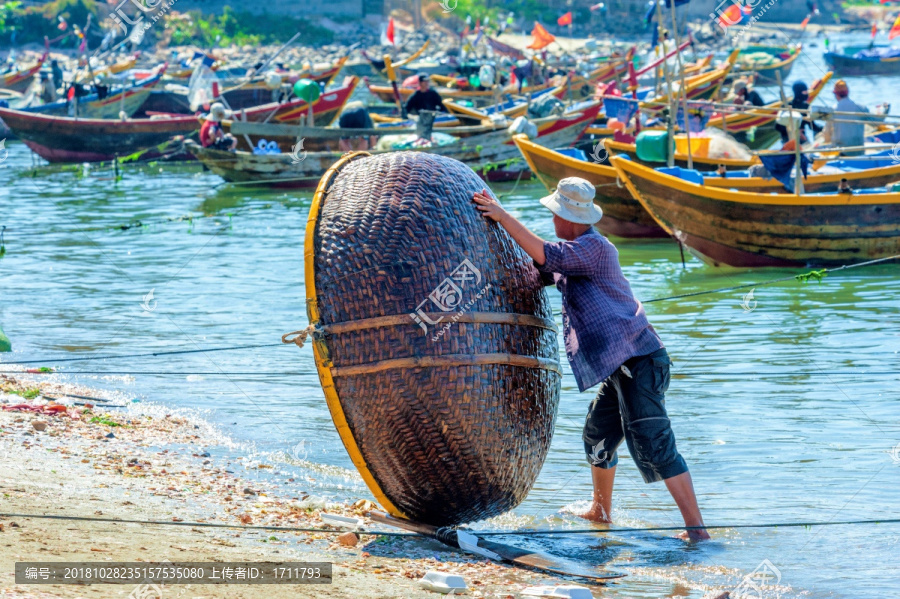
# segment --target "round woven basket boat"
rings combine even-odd
[[[485,186],[470,168],[455,160],[427,153],[398,152],[373,156],[363,153],[347,154],[324,175],[314,197],[306,230],[305,259],[308,316],[311,322],[316,363],[332,417],[353,462],[377,499],[390,514],[440,526],[471,522],[504,513],[522,501],[538,476],[551,442],[560,389],[557,335],[548,298],[532,261],[497,224],[480,215],[471,196]]]

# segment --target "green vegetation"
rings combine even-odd
[[[45,36],[52,39],[73,31],[73,25],[84,27],[90,14],[94,24],[98,23],[101,16],[98,2],[94,0],[55,0],[42,6],[23,7],[20,1],[6,2],[0,8],[0,43],[11,43],[14,31],[16,45],[34,42],[42,42]],[[73,34],[64,40],[57,42],[56,46],[71,47],[77,46],[80,40]],[[64,31],[59,29],[59,16],[67,21],[69,27]]]
[[[92,423],[100,424],[112,427],[118,427],[122,426],[122,425],[112,420],[106,416],[96,416],[91,418],[89,422]]]
[[[309,21],[284,15],[254,14],[244,11],[237,11],[226,5],[222,15],[205,15],[198,11],[183,13],[172,10],[164,15],[165,25],[158,23],[147,31],[147,44],[168,38],[173,45],[193,44],[207,48],[231,45],[253,45],[284,42],[299,31],[302,42],[311,45],[330,43],[333,39],[333,32]],[[15,45],[44,41],[45,37],[53,39],[70,32],[68,37],[55,43],[55,47],[76,47],[80,41],[73,31],[76,25],[83,28],[90,17],[93,24],[89,33],[89,47],[95,48],[104,34],[103,30],[112,26],[107,17],[109,11],[104,3],[97,0],[55,0],[42,6],[24,7],[20,1],[5,2],[0,7],[0,44],[11,44],[15,33]],[[59,29],[59,16],[69,24],[65,31]]]
[[[253,45],[285,42],[296,33],[301,32],[300,42],[311,45],[324,44],[333,41],[333,33],[329,30],[312,24],[309,20],[296,18],[285,15],[255,14],[242,11],[237,11],[226,5],[222,15],[204,15],[197,10],[182,14],[172,13],[166,17],[166,30],[171,31],[171,44],[176,45],[194,44],[203,47],[227,46],[233,43],[240,45]]]

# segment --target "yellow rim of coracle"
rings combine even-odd
[[[393,516],[406,518],[404,514],[387,498],[369,469],[354,438],[347,421],[334,384],[333,377],[321,344],[313,342],[313,348],[315,361],[329,411],[341,439],[353,463],[377,501]],[[315,281],[315,233],[319,215],[323,200],[333,178],[344,165],[357,158],[369,156],[367,152],[356,152],[345,155],[328,170],[320,181],[311,204],[306,230],[306,236],[304,246],[304,265],[307,296],[307,313],[311,325],[318,326],[320,319],[318,309]]]

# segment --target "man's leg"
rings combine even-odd
[[[585,513],[581,515],[581,517],[592,521],[604,523],[611,523],[611,504],[616,466],[609,468],[591,467],[593,490],[592,503],[590,509]]]
[[[686,526],[691,527],[703,527],[704,525],[695,494],[690,473],[686,472],[664,480],[669,491],[680,510]],[[706,540],[711,538],[705,529],[695,529],[686,531],[679,536],[686,540]]]
[[[617,448],[625,438],[622,426],[622,418],[619,410],[621,389],[617,377],[619,373],[614,373],[601,385],[596,398],[592,401],[586,418],[583,435],[584,446],[587,459],[591,466],[593,491],[591,508],[580,517],[597,522],[611,522],[611,504],[616,466],[618,461]]]
[[[626,364],[630,367],[629,376],[621,375],[622,401],[620,408],[623,417],[626,440],[631,454],[646,483],[664,480],[688,527],[704,526],[702,520],[687,465],[677,450],[675,439],[665,407],[665,396],[670,380],[670,361],[664,349],[647,356],[630,360]],[[711,538],[703,529],[686,531],[680,538],[699,540]]]

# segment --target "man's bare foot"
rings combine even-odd
[[[692,530],[687,530],[677,535],[677,538],[684,540],[684,541],[697,542],[711,539],[711,537],[705,529],[690,529]]]
[[[578,515],[583,519],[599,523],[612,523],[611,518],[600,504],[592,504],[591,508],[586,513]]]

